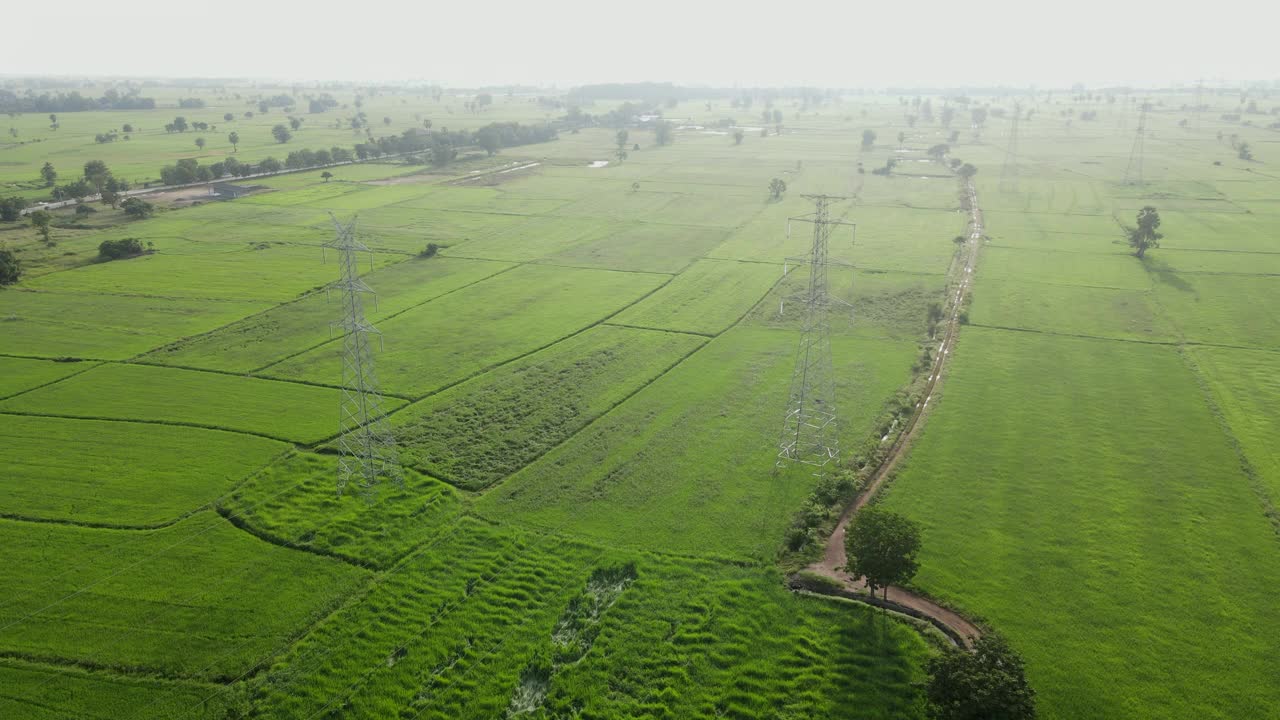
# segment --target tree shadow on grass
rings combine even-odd
[[[1158,282],[1169,286],[1182,292],[1189,292],[1198,296],[1193,285],[1186,281],[1162,259],[1148,256],[1141,261],[1145,270]]]

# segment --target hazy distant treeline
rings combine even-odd
[[[37,95],[31,89],[20,95],[8,90],[0,89],[0,112],[23,112],[56,113],[79,112],[102,110],[122,110],[153,109],[156,105],[153,98],[139,96],[134,90],[123,94],[114,89],[108,89],[101,98],[92,98],[83,96],[77,91],[53,94],[45,93]]]

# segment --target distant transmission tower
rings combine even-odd
[[[1020,115],[1020,105],[1015,105],[1009,132],[1008,144],[999,186],[1001,191],[1016,193],[1018,189],[1018,173],[1017,164],[1018,142],[1018,130]]]
[[[788,461],[803,463],[820,469],[838,457],[838,423],[830,342],[829,308],[833,302],[841,302],[828,295],[827,268],[829,264],[829,240],[833,226],[854,224],[829,218],[830,202],[848,199],[843,197],[820,195],[804,195],[816,205],[812,214],[793,219],[813,223],[813,235],[811,249],[800,261],[809,267],[808,285],[801,299],[803,316],[802,332],[798,347],[776,464],[779,468]]]
[[[1145,98],[1140,106],[1139,121],[1128,165],[1125,173],[1124,184],[1129,185],[1143,185],[1143,162],[1145,129],[1148,103]]]
[[[323,247],[338,250],[342,278],[329,286],[328,290],[341,292],[344,318],[330,325],[342,329],[344,346],[338,447],[339,451],[337,491],[340,495],[350,482],[355,482],[365,494],[371,493],[383,479],[390,479],[398,485],[403,485],[403,476],[393,436],[388,426],[370,348],[370,335],[381,336],[380,332],[365,320],[362,294],[374,292],[359,276],[357,253],[370,250],[355,237],[355,217],[345,226],[331,215],[337,234],[336,239]]]
[[[1201,129],[1201,117],[1203,106],[1203,79],[1199,79],[1196,87],[1194,115],[1195,119],[1195,128],[1197,132]]]

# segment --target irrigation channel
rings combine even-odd
[[[939,386],[946,361],[953,347],[960,323],[959,319],[965,299],[970,289],[976,258],[985,232],[982,214],[973,182],[971,177],[964,181],[962,192],[967,195],[970,213],[968,238],[964,246],[962,261],[957,267],[957,280],[950,302],[950,312],[921,400],[880,465],[870,477],[865,488],[843,514],[825,546],[823,558],[805,569],[840,583],[844,590],[840,596],[861,601],[928,621],[942,631],[958,645],[970,646],[983,633],[973,623],[953,611],[905,589],[892,586],[886,589],[884,598],[870,596],[864,579],[851,577],[844,569],[847,562],[845,543],[846,531],[854,516],[876,496],[908,450],[927,416],[928,407],[934,393]]]

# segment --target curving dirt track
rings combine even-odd
[[[960,312],[971,284],[974,265],[984,231],[982,213],[978,205],[976,191],[970,178],[964,184],[963,191],[968,195],[970,210],[969,233],[957,271],[953,294],[949,299],[950,311],[924,393],[925,399],[918,404],[902,433],[898,436],[882,463],[870,477],[864,490],[844,513],[826,544],[822,560],[808,567],[810,571],[838,581],[849,591],[866,592],[865,581],[851,577],[844,569],[847,559],[844,540],[847,527],[855,515],[873,499],[909,448],[927,416],[929,403],[935,390],[939,385],[946,360],[953,346],[958,329]],[[957,613],[902,588],[891,587],[886,590],[888,602],[878,604],[906,608],[945,628],[950,636],[968,645],[983,634],[978,627]]]

